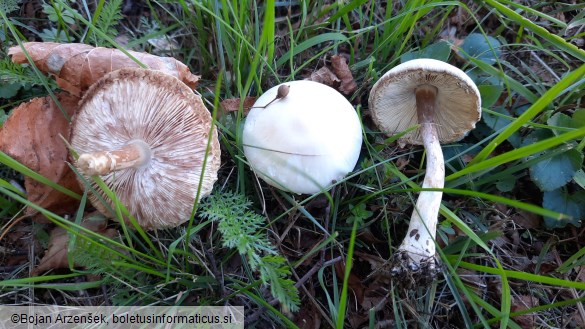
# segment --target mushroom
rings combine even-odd
[[[401,144],[423,144],[426,152],[426,172],[423,183],[423,189],[435,188],[440,189],[444,188],[445,172],[443,155],[440,143],[446,143],[456,141],[462,138],[472,129],[481,117],[481,101],[479,91],[471,79],[462,70],[443,62],[431,59],[417,59],[400,64],[382,76],[374,85],[369,96],[369,107],[374,121],[381,130],[389,135],[420,125],[420,127],[406,134],[399,140]],[[438,215],[443,191],[422,191],[416,203],[405,238],[399,247],[393,273],[414,272],[420,271],[422,278],[433,278],[436,273],[435,258],[435,240]]]
[[[203,197],[211,192],[220,164],[220,151],[218,137],[209,112],[204,105],[200,96],[195,94],[189,87],[174,77],[158,71],[132,68],[119,70],[108,74],[91,86],[80,102],[80,106],[72,125],[71,147],[80,155],[76,163],[77,169],[85,176],[100,175],[105,183],[116,195],[143,228],[150,229],[176,226],[189,220],[197,195]],[[101,195],[90,194],[89,199],[100,212],[108,215],[108,207],[101,202],[100,197],[106,200],[111,208],[112,203],[90,178],[94,189]]]
[[[283,190],[299,194],[312,194],[326,190],[336,181],[341,179],[355,168],[362,144],[361,124],[354,108],[345,97],[331,87],[312,81],[301,80],[284,83],[288,88],[288,93],[283,93],[287,88],[282,85],[273,87],[260,96],[247,116],[243,132],[244,152],[249,163],[255,173],[269,184]]]

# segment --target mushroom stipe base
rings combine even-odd
[[[411,288],[432,283],[440,271],[441,267],[440,263],[435,256],[429,257],[419,261],[413,261],[408,252],[399,250],[398,252],[394,254],[393,259],[390,263],[389,275],[395,280],[399,281],[401,286],[407,288]]]

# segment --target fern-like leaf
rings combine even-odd
[[[19,5],[21,1],[22,0],[0,0],[0,11],[2,11],[6,14],[10,13],[19,9]]]
[[[109,37],[113,39],[119,34],[116,28],[120,21],[123,17],[121,12],[122,8],[122,4],[123,0],[113,0],[105,3],[96,22],[95,26],[102,32]],[[95,33],[93,34],[96,46],[109,46],[110,44],[100,34]]]
[[[297,289],[294,285],[294,282],[289,278],[291,274],[289,266],[286,264],[286,260],[281,256],[274,256],[268,255],[261,258],[259,266],[261,276],[266,282],[270,282],[270,287],[272,295],[276,297],[283,305],[287,309],[294,312],[298,310],[300,302]]]
[[[28,84],[33,85],[42,85],[44,78],[36,75],[31,69],[24,66],[13,63],[9,58],[5,58],[0,61],[0,83],[7,84],[18,83],[22,85]]]
[[[264,218],[258,214],[247,209],[252,205],[250,201],[241,195],[230,192],[223,192],[214,194],[201,203],[200,216],[218,222],[218,228],[221,233],[224,247],[236,248],[240,254],[246,257],[251,268],[255,271],[259,271],[262,282],[269,285],[273,296],[277,298],[283,306],[292,311],[296,311],[300,302],[298,291],[289,277],[291,273],[289,267],[283,257],[279,255],[276,249],[263,232]]]
[[[102,241],[97,241],[92,238],[83,238],[79,237],[76,242],[71,252],[75,263],[85,268],[93,274],[98,275],[108,275],[113,273],[128,280],[132,280],[135,274],[126,268],[120,266],[115,262],[120,262],[124,260],[117,252],[101,242]]]

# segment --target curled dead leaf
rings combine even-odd
[[[530,229],[539,229],[543,218],[535,214],[527,211],[520,210],[511,217],[511,218],[515,223],[523,228]]]
[[[230,112],[235,112],[239,111],[240,106],[241,98],[233,98],[229,99],[226,99],[220,102],[221,107],[221,111],[220,115],[224,115]],[[251,108],[254,104],[257,98],[258,97],[246,97],[243,102],[243,111],[244,115],[247,115]]]
[[[64,228],[58,227],[51,230],[48,248],[45,254],[37,267],[33,270],[32,275],[35,276],[47,271],[56,269],[69,268],[68,257],[68,248],[70,235],[68,233]],[[119,232],[115,229],[107,229],[107,220],[103,218],[99,220],[85,220],[80,224],[85,228],[108,238],[114,238]],[[87,234],[81,231],[80,230],[80,235]],[[84,242],[78,240],[80,244]]]
[[[325,84],[326,85],[334,88],[338,88],[337,87],[341,81],[330,69],[324,66],[318,70],[310,74],[312,75],[306,80],[309,80]]]
[[[294,320],[295,324],[301,329],[315,329],[322,328],[322,316],[314,305],[313,303],[308,303],[306,307],[302,307],[296,315],[295,313]]]
[[[100,47],[96,48],[89,45],[73,43],[64,44],[48,42],[30,42],[22,44],[37,67],[42,71],[55,77],[60,87],[72,94],[79,96],[95,82],[108,73],[122,68],[141,67],[135,61],[120,50]],[[129,51],[127,52],[151,70],[159,70],[176,77],[193,89],[197,86],[199,76],[192,74],[186,65],[171,57],[162,57],[140,52]],[[12,57],[13,62],[21,64],[29,62],[28,61],[21,47],[16,46],[9,49],[8,55]]]
[[[526,295],[513,296],[512,302],[511,311],[516,312],[523,311],[539,306],[539,301],[537,297]],[[535,328],[536,320],[537,320],[535,314],[525,314],[512,317],[515,322],[523,328],[527,329],[531,328]]]
[[[36,98],[16,108],[0,130],[0,150],[34,171],[56,183],[78,194],[82,193],[74,173],[67,164],[68,150],[60,136],[69,139],[69,122],[52,98],[48,96],[43,98]],[[63,194],[29,177],[25,177],[25,186],[28,200],[43,208],[61,215],[70,213],[76,210],[78,205],[77,200]],[[64,93],[58,93],[56,96],[64,111],[71,117],[77,108],[78,98]],[[27,215],[34,215],[38,212],[31,208],[27,208]],[[34,218],[39,221],[47,221],[39,215]]]
[[[333,70],[335,74],[341,81],[339,88],[340,92],[346,95],[350,95],[352,93],[357,89],[357,85],[349,68],[344,57],[338,55],[334,55],[331,59],[331,63]]]
[[[348,285],[354,294],[358,304],[363,304],[364,293],[365,287],[360,278],[350,270],[348,281]],[[344,279],[346,267],[345,269],[345,265],[347,264],[340,262],[334,264],[335,273],[340,280]]]

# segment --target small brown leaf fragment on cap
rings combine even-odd
[[[354,80],[353,76],[348,66],[344,57],[338,55],[334,55],[331,59],[331,64],[333,68],[333,71],[337,77],[342,81],[338,89],[342,94],[349,95],[354,92],[357,88],[357,84]]]
[[[221,101],[220,106],[221,112],[220,110],[219,116],[225,115],[230,112],[235,112],[239,111],[241,100],[241,98],[232,98]],[[243,112],[244,116],[247,115],[250,110],[256,101],[257,97],[246,97],[243,101]]]
[[[74,173],[67,164],[69,152],[61,136],[69,140],[69,123],[64,114],[53,100],[48,96],[43,98],[36,98],[17,107],[5,123],[0,131],[0,150],[29,168],[52,181],[78,194],[82,193]],[[41,207],[61,215],[67,214],[76,210],[78,206],[77,200],[63,194],[46,185],[26,176],[25,185],[28,200]],[[62,107],[69,117],[73,116],[76,109],[79,98],[63,93],[57,93],[56,96]],[[39,222],[48,222],[45,218],[32,208],[27,208],[26,213]]]
[[[38,266],[33,270],[32,275],[35,276],[47,271],[56,269],[69,268],[68,257],[68,252],[69,236],[68,231],[60,227],[58,227],[51,230],[48,248]],[[83,227],[99,234],[107,238],[114,238],[119,232],[115,229],[107,229],[107,220],[103,218],[98,220],[92,219],[85,219],[81,224]],[[79,237],[75,243],[82,244],[87,240],[80,238]],[[81,230],[79,234],[85,234]]]
[[[310,77],[305,80],[309,80],[325,84],[326,85],[335,88],[338,86],[341,81],[330,69],[324,66],[318,70],[312,73]]]

